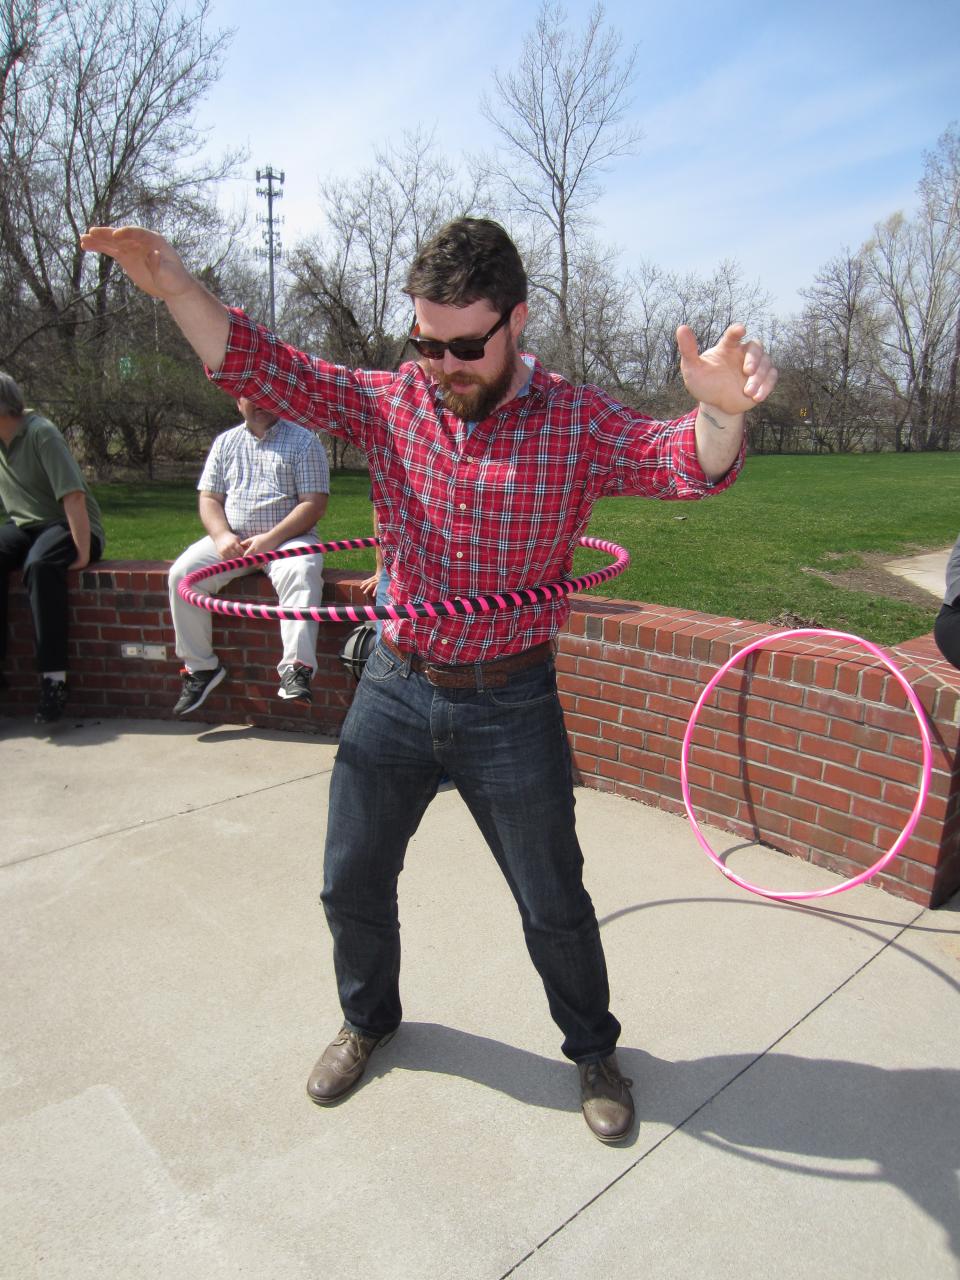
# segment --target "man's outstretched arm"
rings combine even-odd
[[[178,254],[161,235],[139,227],[94,227],[81,237],[81,246],[85,251],[105,254],[115,259],[132,282],[145,292],[165,302],[173,318],[194,350],[207,367],[214,371],[218,371],[225,357],[230,326],[229,312],[224,305],[187,271]]]

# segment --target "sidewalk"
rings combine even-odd
[[[887,571],[908,580],[938,599],[942,599],[944,594],[947,564],[952,546],[942,550],[888,561],[884,566]]]
[[[4,1045],[0,1053],[0,1273],[8,1280],[314,1280],[337,1276],[384,1280],[807,1278],[960,1277],[960,900],[932,913],[866,886],[807,907],[777,905],[734,888],[700,852],[685,820],[589,790],[578,791],[578,824],[624,1032],[620,1064],[634,1081],[640,1124],[628,1145],[606,1148],[590,1135],[579,1114],[576,1070],[564,1060],[506,888],[455,790],[439,794],[412,845],[401,886],[406,1022],[353,1097],[327,1111],[311,1105],[303,1090],[312,1063],[339,1025],[328,940],[317,896],[333,743],[242,727],[69,719],[48,735],[24,721],[0,721],[4,805],[0,817]],[[741,874],[779,889],[826,886],[829,873],[765,849],[744,848],[732,860]],[[729,850],[733,838],[714,832],[715,848]]]

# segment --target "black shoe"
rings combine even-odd
[[[42,677],[40,701],[34,719],[37,724],[52,723],[58,721],[64,712],[67,700],[67,687],[65,681]]]
[[[180,669],[183,678],[181,694],[174,706],[174,714],[182,716],[199,707],[214,688],[222,682],[227,673],[224,667],[219,664],[215,669],[195,672],[191,672],[186,668]]]
[[[634,1105],[630,1090],[633,1082],[621,1074],[614,1053],[599,1061],[578,1064],[580,1077],[582,1110],[586,1123],[597,1138],[604,1142],[612,1143],[625,1138],[632,1128],[634,1120]]]
[[[386,1045],[395,1033],[391,1032],[381,1037],[372,1037],[351,1030],[344,1025],[316,1063],[308,1080],[307,1091],[311,1099],[319,1105],[329,1105],[346,1096],[359,1082],[363,1075],[369,1058],[374,1049]]]
[[[312,693],[310,687],[312,672],[311,668],[302,664],[298,664],[284,670],[281,677],[281,683],[278,692],[279,697],[285,700],[298,700],[308,703],[312,703]]]

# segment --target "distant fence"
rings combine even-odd
[[[764,651],[751,657],[747,670],[729,673],[700,717],[689,764],[692,794],[699,818],[744,839],[757,840],[848,877],[873,864],[896,837],[913,805],[919,778],[920,749],[915,719],[894,677],[859,649],[825,640],[808,654]],[[574,759],[582,784],[682,814],[679,772],[680,743],[694,703],[710,677],[737,649],[776,628],[641,603],[582,596],[573,599],[570,623],[560,641],[557,672]],[[78,574],[71,595],[70,712],[82,716],[169,718],[180,684],[166,593],[166,564],[105,561]],[[928,712],[934,743],[934,773],[925,812],[901,854],[872,884],[922,905],[938,906],[960,887],[960,673],[941,660],[929,635],[890,650]],[[338,657],[350,625],[321,625],[313,706],[292,708],[276,698],[279,637],[275,624],[214,616],[215,644],[231,675],[190,720],[255,724],[279,729],[337,734],[356,686]],[[36,697],[31,624],[25,594],[12,586],[8,700],[18,714],[31,714]],[[327,574],[325,600],[360,602],[359,575],[337,570]],[[274,600],[271,586],[260,574],[230,584],[231,596],[254,600]]]

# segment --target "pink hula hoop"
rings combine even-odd
[[[783,901],[794,901],[828,897],[863,883],[882,870],[894,859],[915,829],[928,794],[932,768],[932,745],[924,711],[914,691],[896,664],[871,642],[851,634],[839,631],[803,628],[776,633],[753,641],[737,652],[717,670],[703,690],[691,714],[682,743],[680,767],[683,802],[697,842],[711,860],[730,881],[749,892],[771,899]],[[693,734],[699,714],[713,690],[726,673],[751,653],[779,641],[803,636],[811,636],[849,641],[868,651],[888,669],[902,687],[918,723],[922,745],[922,762],[921,779],[916,801],[904,827],[890,848],[870,867],[859,874],[834,886],[813,891],[775,891],[754,885],[730,870],[707,842],[697,822],[691,801],[688,774],[688,758]]]
[[[379,540],[369,537],[313,544],[250,555],[220,562],[197,570],[185,576],[178,588],[179,595],[190,604],[214,613],[264,620],[359,622],[388,619],[397,621],[409,618],[486,615],[496,611],[519,609],[592,588],[623,573],[630,563],[629,551],[617,544],[597,538],[581,537],[579,546],[610,553],[615,559],[600,569],[577,578],[563,579],[497,593],[457,597],[440,601],[381,606],[349,605],[285,609],[280,606],[232,601],[194,591],[197,583],[238,568],[259,566],[277,559],[320,553],[326,554],[375,546]]]

